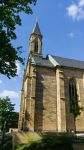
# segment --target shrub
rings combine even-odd
[[[9,140],[7,141],[3,144],[4,145],[0,144],[0,150],[7,150],[5,149],[10,150],[12,150],[12,142],[13,141]]]
[[[17,150],[73,150],[73,136],[63,133],[58,134],[54,133],[55,134],[44,134],[42,135],[42,139],[35,142],[35,141],[28,144],[29,145],[24,145],[22,146],[21,144],[20,148],[19,146]]]

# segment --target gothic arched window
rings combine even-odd
[[[35,44],[35,53],[39,52],[38,51],[38,41],[36,41]]]
[[[77,93],[76,84],[76,80],[74,79],[70,79],[69,82],[69,90],[70,104],[70,112],[72,113],[77,109],[78,105]]]

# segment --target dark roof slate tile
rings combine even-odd
[[[81,61],[67,58],[60,57],[56,56],[52,56],[53,58],[59,65],[60,66],[70,67],[75,68],[84,69],[84,61]]]

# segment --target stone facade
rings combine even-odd
[[[84,130],[84,110],[83,112],[82,110],[80,115],[76,117],[75,122],[73,113],[70,112],[70,105],[69,84],[69,80],[74,77],[76,81],[76,85],[78,105],[84,107],[84,69],[80,67],[80,68],[68,66],[69,67],[60,65],[54,60],[50,57],[46,57],[45,60],[42,56],[42,36],[37,26],[37,24],[34,30],[35,31],[31,34],[30,43],[30,53],[26,67],[23,78],[22,92],[21,97],[21,104],[19,118],[19,129],[29,130],[36,131],[42,131],[69,132],[74,131],[83,132]],[[34,51],[35,46],[35,42],[37,41],[38,38],[38,47],[37,51]],[[33,49],[32,49],[31,44],[32,46],[32,35],[34,38],[33,45]],[[31,55],[32,50],[33,52]]]
[[[66,129],[69,130],[74,130],[74,127],[76,127],[76,131],[80,131],[80,132],[84,131],[84,127],[83,125],[84,121],[83,117],[84,119],[84,111],[81,111],[81,113],[76,119],[75,126],[74,124],[73,115],[74,114],[70,113],[70,106],[69,91],[69,79],[74,77],[76,80],[77,95],[78,97],[78,103],[80,107],[84,107],[84,86],[83,84],[84,80],[83,75],[84,77],[84,70],[69,68],[62,68],[62,70],[64,74],[65,78],[64,79],[64,85],[65,93],[66,109]]]

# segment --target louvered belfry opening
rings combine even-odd
[[[35,53],[38,53],[38,41],[36,41],[35,44]]]

